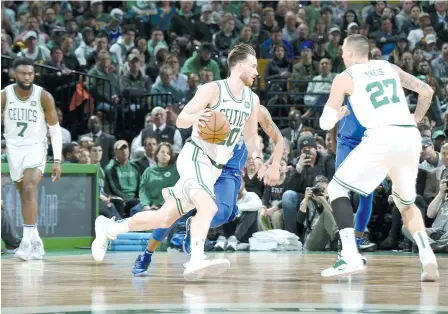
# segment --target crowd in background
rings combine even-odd
[[[23,2],[2,1],[2,89],[13,81],[8,57],[24,56],[50,68],[40,68],[37,74],[40,84],[55,95],[64,141],[63,156],[66,163],[99,164],[101,175],[99,186],[101,214],[106,216],[127,217],[143,210],[157,210],[163,203],[160,189],[174,185],[179,175],[175,166],[176,157],[192,131],[177,129],[174,124],[182,106],[192,98],[200,84],[227,77],[226,57],[230,49],[238,43],[247,43],[255,49],[261,67],[260,76],[264,86],[259,90],[261,101],[274,114],[284,117],[285,124],[281,125],[285,143],[280,182],[276,187],[265,186],[257,177],[255,163],[249,157],[244,172],[244,178],[237,202],[241,214],[234,221],[209,234],[216,250],[232,250],[247,249],[248,238],[258,230],[283,229],[300,236],[307,250],[335,249],[333,237],[337,232],[325,188],[335,172],[335,145],[328,135],[319,130],[316,121],[327,99],[333,77],[346,69],[341,57],[341,47],[345,36],[357,33],[367,36],[371,43],[371,59],[387,60],[431,85],[435,92],[428,114],[418,127],[422,135],[421,163],[417,183],[417,204],[425,218],[434,251],[448,252],[448,200],[445,181],[448,177],[448,146],[445,142],[448,128],[447,97],[448,71],[448,30],[447,1],[406,1],[390,4],[383,0],[360,4],[344,1],[179,1],[92,1]],[[401,215],[391,200],[391,182],[387,178],[374,192],[373,215],[366,234],[366,249],[415,249],[414,241],[402,227]],[[69,106],[69,100],[57,96],[58,86],[75,84],[83,73],[87,74],[81,87],[95,107],[84,111],[86,118],[80,127],[65,121],[77,120]],[[132,130],[126,136],[118,132],[119,114],[134,113],[139,118],[123,122]],[[260,138],[266,160],[271,154],[272,144],[263,134]],[[417,96],[406,90],[408,105],[412,111],[416,106]],[[146,95],[170,93],[169,101]],[[357,196],[353,195],[352,200],[357,209]],[[2,154],[6,148],[2,140]]]

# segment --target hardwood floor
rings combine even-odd
[[[319,313],[338,312],[367,312],[371,310],[382,313],[396,312],[433,313],[448,311],[448,256],[438,256],[441,277],[438,283],[420,283],[420,266],[417,255],[368,255],[368,266],[365,274],[342,279],[325,279],[320,276],[320,271],[334,263],[335,254],[306,254],[291,252],[226,253],[217,255],[224,256],[231,261],[231,268],[219,278],[193,283],[184,281],[182,274],[187,257],[180,253],[156,253],[147,278],[133,278],[130,271],[137,254],[133,253],[108,254],[103,264],[96,263],[86,251],[79,251],[74,255],[47,255],[44,261],[21,262],[11,257],[1,259],[2,286],[1,291],[2,313],[215,313],[296,313],[302,311],[311,311]]]

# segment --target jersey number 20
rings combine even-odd
[[[371,83],[366,86],[366,92],[370,94],[370,99],[375,109],[376,109],[384,105],[387,105],[391,103],[397,103],[401,101],[397,95],[397,84],[395,79],[387,79],[380,81],[375,81]],[[392,94],[391,98],[385,95],[386,90],[389,91],[392,89]]]

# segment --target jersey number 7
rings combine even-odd
[[[387,105],[391,103],[396,103],[400,102],[400,98],[397,95],[397,83],[395,79],[387,79],[380,81],[375,81],[371,83],[366,86],[366,92],[370,94],[370,99],[375,109],[376,109],[384,105]],[[390,96],[390,90],[392,90],[392,94],[390,98],[385,95],[386,91],[385,88]]]

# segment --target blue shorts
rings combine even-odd
[[[361,142],[361,140],[349,139],[339,137],[337,142],[336,161],[336,169],[338,169],[340,165],[347,157]]]

